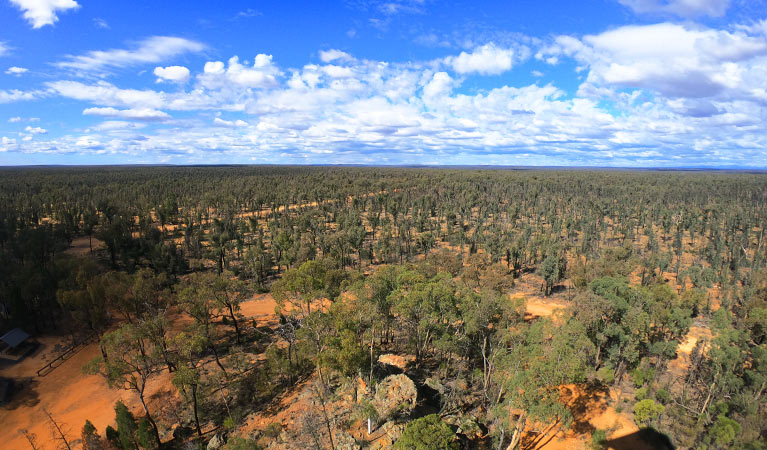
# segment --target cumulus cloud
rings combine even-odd
[[[190,77],[190,72],[188,68],[181,66],[170,66],[166,67],[155,67],[153,74],[158,77],[158,82],[167,81],[179,82],[183,83],[188,81]]]
[[[91,51],[83,55],[69,56],[63,61],[56,63],[56,67],[86,72],[100,72],[106,70],[161,62],[182,54],[199,52],[205,49],[205,45],[199,42],[179,37],[165,36],[153,36],[139,42],[131,49],[113,49],[101,51]]]
[[[460,89],[467,77],[453,67],[453,60],[390,62],[320,54],[321,63],[281,69],[269,55],[258,55],[252,63],[234,57],[225,62],[210,61],[183,86],[171,93],[156,89],[130,89],[106,82],[55,81],[47,83],[47,95],[57,95],[91,103],[91,114],[118,118],[63,137],[29,140],[18,144],[25,152],[56,151],[116,152],[149,161],[200,162],[318,162],[483,164],[662,165],[677,157],[688,165],[710,164],[767,166],[766,101],[758,101],[767,68],[758,38],[761,28],[714,30],[701,27],[664,24],[659,28],[618,29],[586,37],[561,36],[543,44],[536,58],[553,64],[570,57],[582,68],[583,85],[575,94],[539,80],[532,85],[512,86],[502,83],[477,91]],[[696,66],[721,87],[711,91],[673,88],[674,70],[692,70]],[[191,111],[184,120],[163,120],[147,130],[139,129],[138,116],[165,115],[164,111]],[[465,55],[482,55],[492,44],[484,44]],[[503,65],[478,64],[489,74]],[[515,50],[510,60],[512,70],[520,57]],[[84,137],[83,143],[99,143],[96,147],[76,145]],[[664,39],[645,36],[655,32],[664,34]],[[661,72],[654,60],[670,67]],[[238,119],[227,119],[219,112],[227,112]],[[616,70],[619,64],[632,70]]]
[[[53,25],[58,19],[57,13],[79,8],[79,4],[73,0],[11,0],[9,1],[23,12],[23,17],[31,24],[33,29],[38,29],[46,25]]]
[[[718,17],[723,17],[730,5],[731,0],[617,0],[622,4],[639,14],[669,14],[685,18],[695,18],[703,16]]]
[[[26,126],[25,131],[31,134],[46,134],[47,130],[40,127],[36,127]]]
[[[493,43],[489,43],[476,48],[470,53],[462,52],[457,56],[451,56],[444,59],[444,63],[451,67],[456,72],[460,74],[467,74],[476,73],[486,75],[498,75],[511,69],[514,63],[515,53],[513,49],[500,48]]]
[[[21,67],[13,66],[8,68],[5,72],[6,74],[16,76],[20,76],[25,73],[29,71],[27,70],[29,69]]]
[[[325,63],[330,63],[336,61],[344,62],[345,61],[352,61],[354,58],[349,54],[345,52],[335,49],[329,49],[331,50],[320,51],[319,54],[320,60]]]
[[[652,25],[634,26],[625,26],[596,35],[588,35],[581,40],[567,36],[560,36],[550,45],[541,50],[535,57],[555,64],[561,56],[572,57],[589,69],[588,77],[582,88],[582,94],[604,92],[601,88],[622,87],[652,90],[665,96],[694,98],[715,97],[760,99],[763,83],[757,81],[764,72],[767,53],[767,39],[764,34],[752,34],[742,31],[717,30],[687,25],[661,23]]]
[[[278,86],[277,78],[281,73],[272,61],[272,55],[258,54],[255,58],[252,65],[240,63],[239,57],[235,56],[228,60],[228,66],[225,66],[223,62],[219,61],[207,62],[204,67],[204,72],[200,75],[199,79],[202,85],[210,89],[222,89],[230,87],[233,84],[241,87],[252,88],[266,88]]]
[[[166,113],[159,110],[147,108],[121,110],[110,107],[95,107],[91,108],[88,108],[83,111],[83,115],[93,115],[105,117],[110,117],[146,121],[160,121],[169,119],[171,117]]]

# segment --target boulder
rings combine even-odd
[[[221,447],[223,446],[224,442],[221,436],[217,434],[210,439],[210,440],[207,445],[206,449],[209,450],[217,450]]]
[[[399,438],[404,430],[406,424],[399,424],[392,422],[387,422],[379,428],[374,434],[380,436],[370,443],[368,447],[373,450],[378,450],[391,449],[394,444]]]
[[[385,420],[396,416],[400,414],[407,414],[415,408],[417,400],[417,390],[415,384],[410,378],[403,374],[387,376],[382,382],[377,385],[375,395],[372,403],[381,418]]]

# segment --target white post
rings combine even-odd
[[[368,435],[372,434],[371,433],[371,420],[369,417],[367,420]]]

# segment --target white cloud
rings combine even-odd
[[[200,52],[206,48],[204,44],[184,38],[168,36],[154,36],[141,41],[132,49],[114,49],[103,51],[92,51],[82,55],[70,56],[64,61],[56,63],[57,67],[87,72],[94,71],[98,72],[115,68],[122,68],[145,64],[158,63],[182,54]]]
[[[7,136],[2,136],[2,138],[0,138],[0,152],[6,152],[10,150],[16,146],[16,139],[5,137]]]
[[[241,120],[229,121],[216,117],[213,122],[215,126],[230,127],[244,127],[248,125],[245,121]]]
[[[33,134],[46,134],[47,130],[40,127],[35,127],[27,126],[25,129],[28,133]]]
[[[448,57],[444,59],[445,64],[451,66],[454,71],[460,74],[464,74],[477,73],[485,75],[498,75],[511,69],[514,62],[515,53],[513,49],[507,49],[498,47],[493,43],[489,43],[482,46],[475,48],[472,53],[462,52],[457,56]]]
[[[628,7],[638,14],[669,14],[685,18],[694,18],[703,16],[718,17],[724,16],[732,0],[617,0],[622,4]]]
[[[29,71],[28,70],[27,68],[13,66],[8,68],[5,72],[6,74],[15,76],[19,76]]]
[[[166,67],[155,67],[153,74],[158,77],[158,82],[165,81],[181,82],[183,83],[188,81],[190,77],[190,72],[188,68],[181,66],[170,66]]]
[[[111,107],[95,107],[93,108],[88,108],[83,111],[83,115],[93,115],[105,117],[111,117],[136,120],[149,121],[160,121],[170,119],[170,116],[166,113],[162,111],[148,108],[119,110]]]
[[[16,102],[16,101],[33,100],[43,95],[38,91],[23,91],[15,89],[9,90],[4,90],[0,89],[0,104]]]
[[[118,106],[132,108],[161,108],[166,103],[167,97],[164,93],[150,90],[121,89],[109,83],[102,81],[92,85],[82,83],[73,81],[58,81],[47,83],[47,85],[50,89],[59,95],[77,100],[88,101],[96,104],[108,106]]]
[[[237,56],[230,58],[226,70],[224,63],[220,61],[210,62],[206,62],[204,69],[204,73],[199,76],[199,80],[203,86],[209,89],[225,89],[230,88],[233,84],[241,87],[252,88],[266,88],[278,86],[277,77],[281,73],[272,62],[272,55],[258,54],[255,59],[253,65],[241,64]]]
[[[22,118],[17,116],[18,117],[12,117],[8,119],[8,122],[11,123],[17,123],[22,121],[23,120]]]
[[[31,24],[34,29],[40,28],[46,25],[53,25],[58,19],[57,13],[79,8],[79,4],[73,0],[10,0],[16,7],[23,11],[23,17]]]
[[[394,62],[347,58],[295,68],[279,68],[269,55],[258,55],[252,64],[235,57],[226,62],[211,61],[185,86],[168,93],[158,89],[127,89],[104,81],[88,83],[61,81],[47,83],[48,93],[88,102],[97,115],[123,118],[49,140],[35,139],[18,143],[24,152],[49,151],[105,152],[147,162],[305,162],[414,163],[429,161],[445,164],[663,165],[675,160],[690,165],[706,164],[767,166],[767,97],[762,80],[767,79],[767,62],[759,45],[760,27],[727,31],[669,24],[659,28],[621,29],[583,38],[559,37],[542,46],[538,60],[574,58],[585,80],[578,93],[567,93],[554,85],[510,86],[501,82],[481,90],[459,89],[466,78],[443,60]],[[709,97],[677,95],[688,90],[667,90],[675,70],[687,70],[695,65],[721,88]],[[144,116],[167,114],[159,110],[197,112],[150,128],[129,121]],[[656,70],[656,60],[670,67],[665,72]],[[511,63],[512,69],[520,57],[516,47]],[[626,66],[625,76],[614,65]],[[470,54],[483,54],[479,47]]]
[[[90,132],[105,131],[111,132],[112,131],[116,131],[138,129],[142,128],[146,126],[146,124],[133,122],[116,120],[110,121],[105,121],[95,126],[90,128],[86,131]]]
[[[581,94],[606,93],[613,88],[634,88],[651,90],[669,97],[701,98],[706,97],[759,99],[763,82],[758,81],[767,70],[767,39],[764,34],[750,34],[744,31],[730,31],[710,29],[688,25],[662,23],[651,25],[622,27],[596,35],[586,36],[581,40],[565,36],[558,37],[552,45],[543,48],[535,57],[542,60],[563,56],[572,57],[589,69],[587,80],[581,87]]]
[[[454,82],[450,76],[445,72],[437,72],[428,83],[424,86],[423,90],[425,98],[436,98],[440,96],[448,95],[453,88]]]
[[[336,61],[342,61],[340,62],[348,61],[352,61],[354,58],[349,54],[345,52],[335,49],[329,49],[331,50],[321,51],[319,53],[320,60],[325,63],[328,63]]]
[[[1,41],[0,42],[0,57],[1,57],[9,53],[10,53],[10,48],[5,42]]]
[[[103,19],[99,18],[93,18],[93,23],[96,28],[105,29],[110,29],[110,27],[108,23]]]

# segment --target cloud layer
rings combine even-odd
[[[72,77],[46,82],[38,91],[0,90],[0,103],[58,96],[85,104],[83,116],[108,119],[78,131],[46,135],[31,127],[3,137],[2,151],[110,155],[145,162],[198,162],[500,164],[658,166],[767,166],[767,21],[724,29],[669,22],[618,27],[598,34],[553,36],[547,39],[496,42],[491,40],[435,59],[398,62],[360,58],[339,49],[319,50],[314,59],[298,67],[279,65],[279,56],[264,53],[182,66],[170,64],[176,56],[203,51],[204,44],[179,37],[151,37],[129,50],[93,51],[61,61],[57,66],[74,70]],[[158,83],[140,89],[115,82],[76,77],[78,72],[98,73],[132,66],[149,68]],[[550,81],[518,82],[507,78],[528,63],[542,70],[572,70],[571,77],[579,81],[577,89],[569,92]]]

